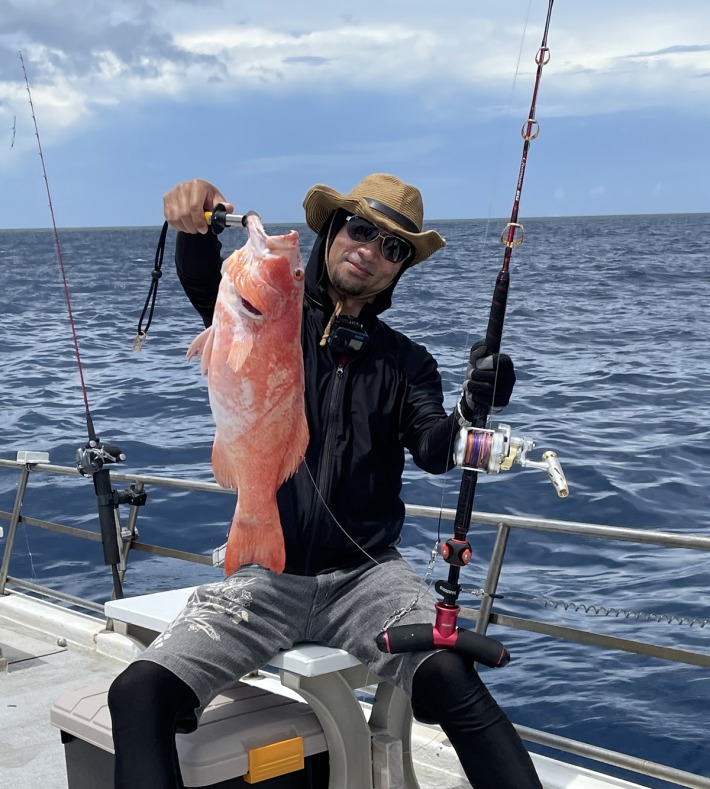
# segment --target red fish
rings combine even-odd
[[[242,565],[254,562],[280,573],[285,567],[285,548],[276,497],[277,489],[295,472],[303,459],[309,439],[304,402],[304,378],[301,339],[301,319],[305,272],[299,250],[299,238],[296,230],[281,236],[267,236],[257,215],[247,217],[248,242],[223,262],[221,281],[212,325],[192,341],[187,356],[201,355],[201,370],[208,375],[209,398],[216,429],[212,455],[213,476],[222,487],[237,488],[237,504],[227,543],[224,567],[227,576]]]

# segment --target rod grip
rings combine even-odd
[[[392,627],[377,635],[376,644],[381,651],[393,654],[416,651],[430,651],[441,647],[447,648],[468,658],[492,668],[503,667],[510,661],[510,655],[507,649],[499,642],[487,636],[471,631],[457,628],[451,636],[445,637],[438,632],[433,625],[423,624],[415,624]]]
[[[105,564],[113,566],[120,564],[120,555],[116,528],[114,500],[109,469],[103,468],[93,474],[93,478],[98,507],[98,513]]]

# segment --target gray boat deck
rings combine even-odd
[[[53,701],[65,691],[81,684],[83,676],[99,679],[112,677],[119,673],[123,664],[117,660],[71,643],[64,647],[57,646],[57,636],[36,631],[19,624],[0,619],[0,647],[8,663],[5,673],[0,675],[0,785],[6,789],[65,789],[67,785],[64,762],[64,755],[59,731],[49,723],[49,709]]]

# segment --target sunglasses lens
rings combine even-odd
[[[404,262],[409,256],[411,252],[411,248],[408,242],[395,236],[385,236],[382,241],[382,252],[385,259],[394,264],[398,264]]]
[[[360,243],[368,243],[374,241],[379,235],[379,230],[375,225],[360,217],[354,216],[347,221],[347,232],[351,239]]]
[[[396,236],[382,234],[377,226],[362,217],[350,216],[346,222],[347,233],[351,239],[359,243],[371,243],[381,236],[382,240],[381,247],[382,254],[386,260],[394,264],[404,263],[413,253],[413,247],[406,241]]]

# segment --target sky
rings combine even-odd
[[[463,0],[419,1],[259,0],[94,1],[4,0],[0,6],[0,228],[47,227],[52,223],[19,52],[23,52],[58,226],[152,226],[162,222],[162,195],[179,182],[201,177],[216,185],[240,212],[254,209],[268,222],[302,223],[302,198],[311,185],[322,182],[347,193],[368,172],[391,172],[422,189],[428,220],[509,217],[513,203],[523,143],[519,132],[529,112],[548,0]],[[550,63],[543,69],[536,114],[541,132],[529,149],[520,217],[710,212],[710,10],[707,0],[555,0],[549,35]]]

